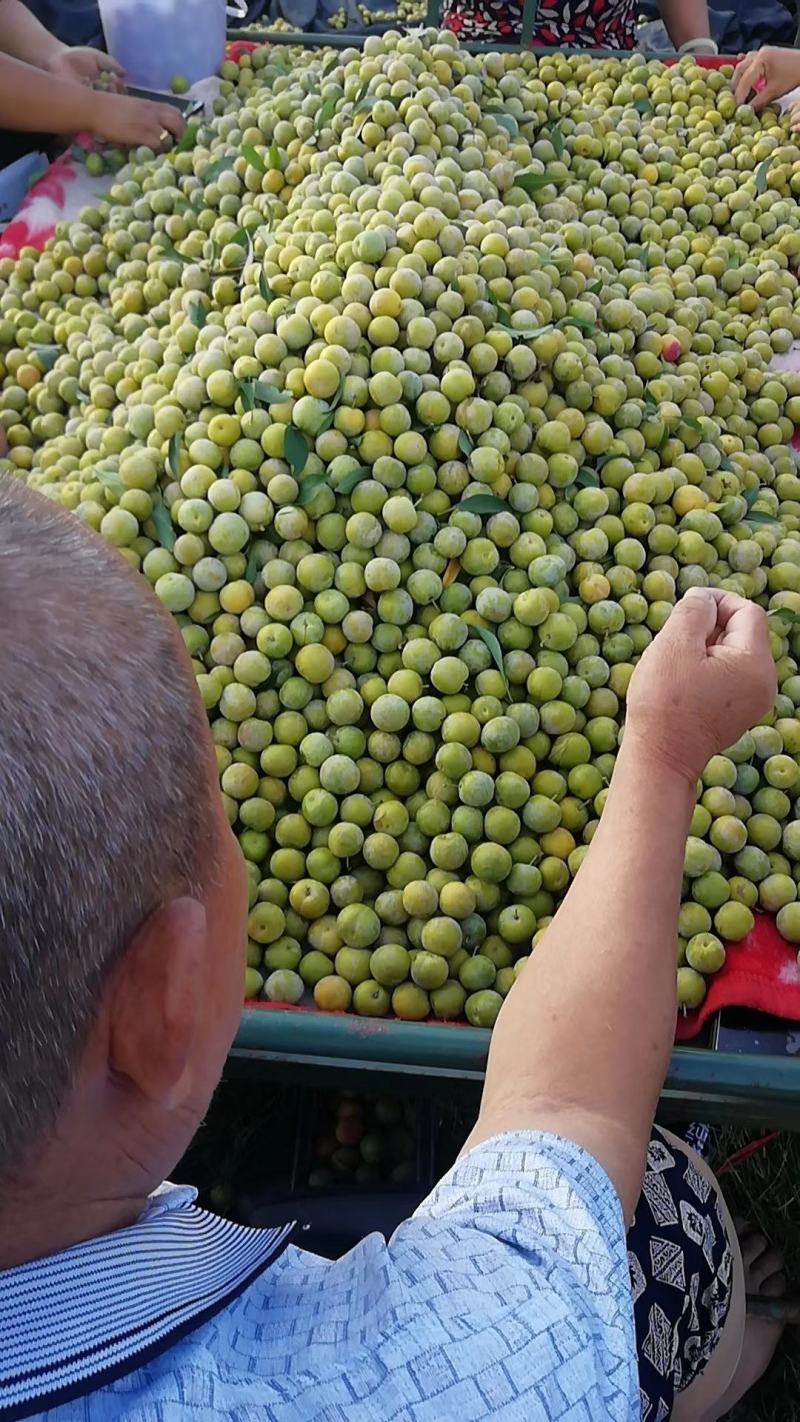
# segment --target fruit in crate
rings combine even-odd
[[[335,1186],[401,1186],[413,1183],[416,1176],[416,1108],[414,1103],[405,1103],[389,1098],[343,1094],[326,1101],[321,1113],[323,1118],[314,1140],[312,1153],[315,1163],[309,1172],[308,1183],[312,1189],[326,1189]]]

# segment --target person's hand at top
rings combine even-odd
[[[122,80],[124,73],[123,68],[114,58],[90,46],[71,47],[63,46],[47,58],[46,68],[48,72],[61,78],[89,85],[97,84],[103,74],[111,74],[116,81]]]
[[[800,51],[790,48],[767,46],[759,50],[748,53],[739,61],[732,80],[733,91],[737,104],[750,102],[755,112],[759,112],[795,88],[800,85]]]
[[[691,588],[678,603],[665,625],[643,655],[632,678],[627,699],[625,741],[632,739],[646,757],[678,771],[694,783],[712,756],[726,749],[772,708],[776,693],[776,671],[770,647],[767,616],[757,604],[717,588]]]

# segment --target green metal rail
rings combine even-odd
[[[266,1076],[302,1076],[331,1084],[365,1073],[417,1078],[418,1083],[480,1082],[483,1078],[491,1033],[457,1024],[417,1023],[288,1009],[245,1008],[232,1053],[233,1061],[248,1062],[251,1070]],[[720,1053],[707,1048],[679,1047],[674,1050],[662,1099],[665,1116],[697,1115],[702,1119],[800,1130],[800,1061],[780,1056]]]

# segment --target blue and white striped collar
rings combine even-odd
[[[136,1225],[81,1244],[55,1255],[0,1273],[0,1422],[23,1418],[87,1394],[106,1382],[122,1376],[165,1350],[231,1302],[284,1250],[294,1225],[258,1230],[231,1223],[196,1207],[194,1189],[164,1185],[151,1199],[147,1209]]]

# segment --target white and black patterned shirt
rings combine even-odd
[[[131,1227],[0,1275],[0,1420],[36,1416],[60,1422],[196,1422],[200,1418],[250,1422],[525,1422],[628,1422],[640,1416],[632,1303],[622,1212],[603,1168],[580,1148],[553,1135],[518,1131],[493,1139],[465,1155],[388,1243],[375,1234],[333,1263],[287,1245],[289,1230],[258,1231],[231,1224],[196,1208],[192,1190],[164,1186],[141,1219]]]

